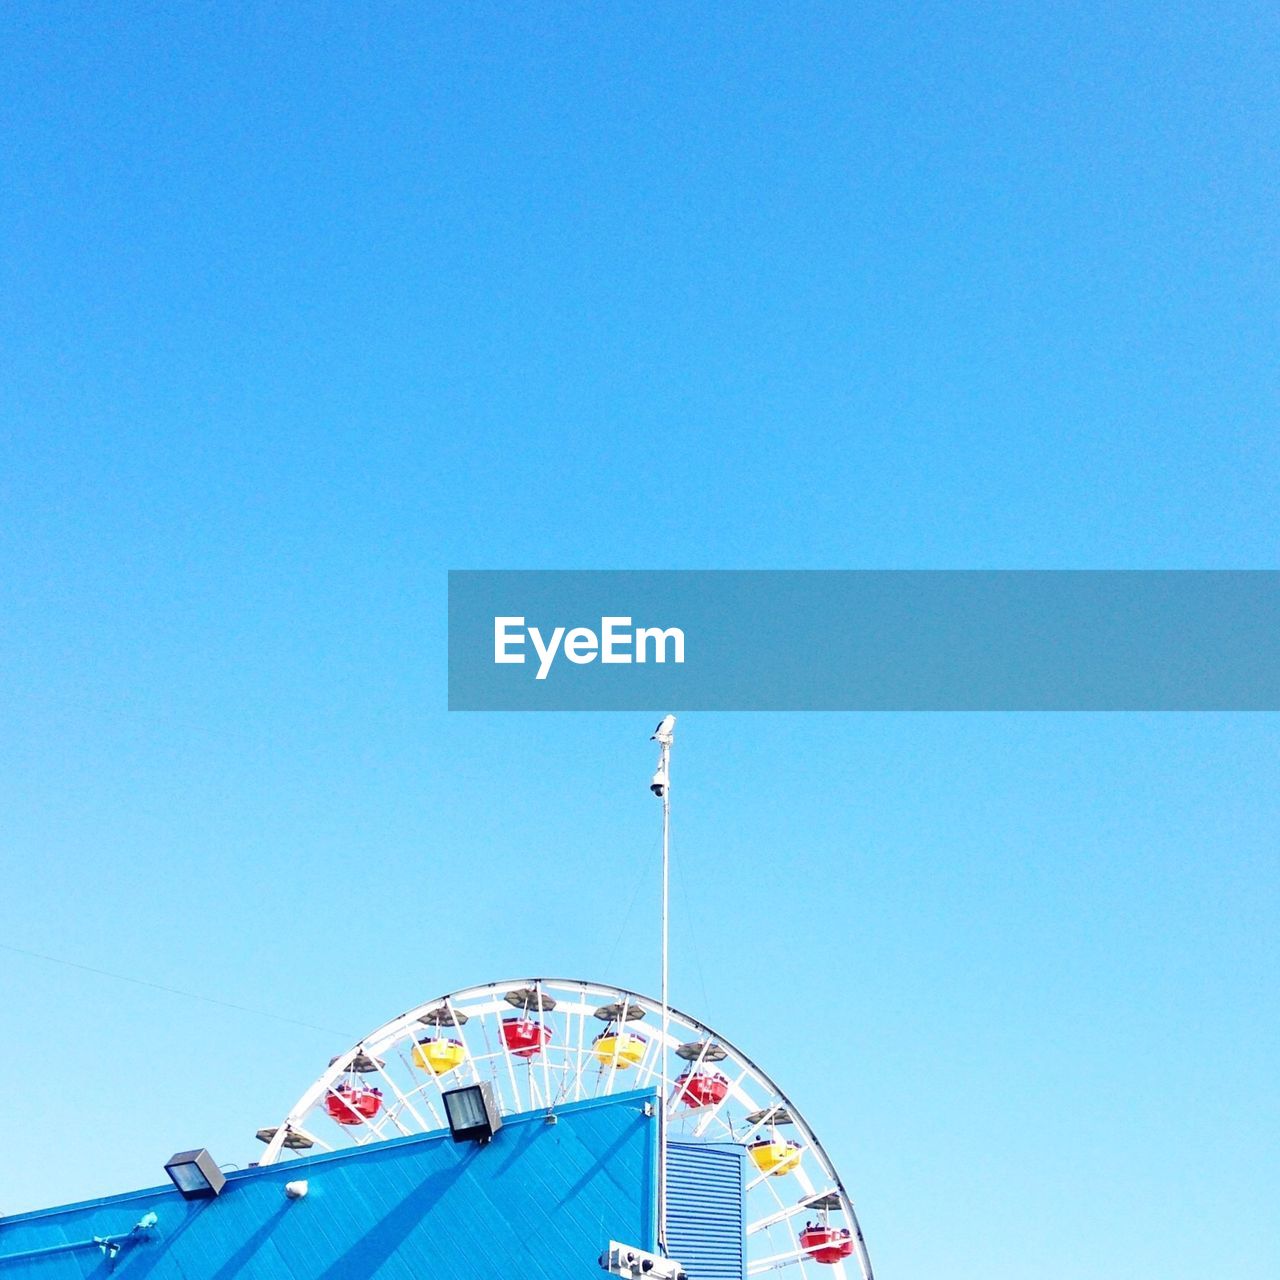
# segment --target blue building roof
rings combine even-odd
[[[541,1112],[507,1118],[489,1145],[455,1144],[447,1132],[397,1139],[353,1151],[322,1154],[232,1173],[217,1199],[186,1201],[170,1186],[0,1219],[0,1280],[104,1280],[109,1274],[124,1280],[363,1280],[418,1280],[427,1275],[496,1280],[516,1274],[536,1280],[600,1277],[596,1257],[611,1237],[649,1250],[655,1246],[657,1118],[645,1113],[651,1090],[560,1106],[553,1126]],[[150,1211],[157,1223],[124,1247],[112,1263],[91,1239],[125,1235]],[[309,1182],[305,1199],[289,1200],[283,1184],[299,1178]]]

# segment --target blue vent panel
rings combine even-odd
[[[746,1268],[745,1235],[745,1155],[742,1147],[726,1144],[670,1142],[668,1153],[667,1231],[669,1255],[681,1261],[691,1280],[745,1280]]]

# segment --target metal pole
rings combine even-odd
[[[660,770],[668,779],[662,795],[663,813],[661,960],[662,1041],[661,1045],[662,1083],[659,1117],[659,1209],[658,1236],[659,1250],[665,1257],[667,1252],[667,1117],[669,1084],[668,1057],[669,1011],[668,986],[669,956],[669,835],[670,813],[670,742],[662,744]]]
[[[667,1257],[667,1117],[669,1084],[668,1047],[670,1017],[668,991],[669,949],[669,838],[670,816],[670,750],[674,739],[675,715],[666,715],[651,735],[660,745],[658,768],[650,783],[651,791],[662,800],[662,886],[661,909],[661,995],[662,1017],[660,1052],[661,1062],[661,1093],[658,1117],[658,1201],[657,1242],[660,1254]]]

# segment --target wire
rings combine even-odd
[[[702,1009],[710,1010],[710,1002],[699,944],[700,920],[694,913],[693,900],[688,888],[688,884],[680,859],[674,859],[676,885],[685,909],[688,924],[687,935],[703,999]]]
[[[342,1036],[348,1040],[352,1038],[349,1033],[329,1027],[291,1018],[263,1009],[247,1006],[93,966],[0,942],[0,949],[13,953],[162,992],[169,994],[311,1030]]]
[[[644,859],[638,860],[633,875],[634,882],[630,898],[619,919],[618,928],[601,974],[607,975],[631,920],[631,916],[642,889],[647,880],[655,856],[660,855],[661,843],[660,839],[655,837],[649,847],[649,853]]]

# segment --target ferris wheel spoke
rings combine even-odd
[[[713,1042],[711,1038],[707,1037],[700,1042],[697,1056],[690,1064],[687,1070],[687,1075],[691,1078],[702,1070]],[[680,1113],[680,1103],[685,1092],[677,1082],[673,1087],[673,1093],[667,1103],[668,1118]]]
[[[790,1207],[777,1184],[777,1179],[770,1178],[764,1185],[762,1190],[757,1189],[753,1199],[760,1199],[765,1192],[780,1212]],[[784,1227],[784,1235],[788,1247],[797,1242],[788,1221],[783,1220],[763,1229],[765,1247],[772,1247],[774,1239],[774,1231],[780,1225]],[[760,1236],[762,1232],[747,1231],[749,1241],[753,1235]],[[746,1190],[749,1194],[753,1186],[748,1186]]]
[[[428,1128],[422,1117],[414,1107],[408,1096],[401,1089],[387,1072],[384,1065],[378,1065],[377,1073],[387,1086],[395,1095],[402,1109],[408,1112],[418,1126],[417,1132],[427,1132]],[[412,1130],[403,1129],[406,1134]]]
[[[608,1070],[608,1079],[604,1091],[605,1095],[612,1094],[617,1073],[619,1057],[617,1052],[618,1042],[615,1042],[615,1051],[611,1056],[611,1060]],[[630,1005],[630,999],[627,995],[622,1003],[619,1025],[619,1035],[623,1034],[627,1025]]]
[[[798,1248],[787,1252],[777,1254],[749,1263],[747,1270],[748,1275],[757,1275],[795,1265],[802,1262],[804,1251]]]
[[[824,1191],[804,1196],[800,1201],[780,1208],[777,1212],[749,1223],[746,1229],[748,1235],[754,1234],[806,1212],[815,1212],[815,1202],[829,1197],[839,1198],[839,1188],[833,1186]]]
[[[702,1118],[694,1132],[694,1137],[700,1137],[726,1106],[730,1099],[736,1094],[741,1094],[747,1101],[750,1106],[754,1101],[741,1092],[742,1083],[749,1076],[751,1069],[748,1063],[742,1069],[736,1080],[732,1083],[729,1090],[721,1101],[713,1104],[706,1116]]]
[[[745,1145],[767,1128],[777,1138],[777,1126],[795,1123],[794,1119],[786,1108],[778,1104],[772,1104],[746,1116],[748,1127],[735,1139]],[[803,1144],[799,1144],[802,1151],[807,1148]]]
[[[343,1131],[347,1134],[354,1145],[362,1146],[371,1141],[376,1141],[383,1138],[380,1129],[363,1119],[359,1125],[344,1126]]]
[[[584,1045],[586,1027],[584,1015],[579,1021],[579,1028],[577,1050],[577,1063],[574,1072],[574,1086],[575,1100],[581,1100],[585,1097],[584,1082],[588,1068],[596,1064],[594,1057]],[[596,1075],[596,1082],[598,1086],[599,1071]]]
[[[752,1181],[747,1184],[747,1191],[749,1192],[761,1185],[767,1185],[773,1188],[773,1183],[768,1180],[781,1176],[792,1176],[795,1171],[791,1170],[784,1174],[780,1175],[773,1171],[766,1170],[759,1173]],[[802,1156],[806,1148],[800,1148]]]
[[[544,1092],[546,1096],[546,1106],[551,1107],[553,1097],[551,1089],[550,1074],[550,1053],[544,1048],[542,1059]],[[547,1017],[544,1008],[544,999],[541,979],[534,982],[535,1001],[538,1007],[540,1018]]]
[[[652,1082],[660,1076],[669,1047],[661,1043],[660,1031],[647,1037],[643,1056],[636,1067],[636,1086],[641,1087]]]
[[[575,1049],[572,1032],[575,1021],[581,1024],[581,1016],[574,1008],[568,1007],[563,1009],[564,1042],[558,1049],[553,1075],[556,1085],[548,1104],[551,1109],[566,1101],[568,1093],[574,1081],[575,1063]]]
[[[445,1127],[444,1094],[464,1082],[491,1085],[502,1114],[513,1115],[643,1088],[656,1093],[659,1079],[669,1086],[657,1102],[673,1140],[726,1140],[742,1147],[756,1144],[744,1183],[747,1273],[753,1277],[777,1270],[820,1280],[874,1280],[853,1210],[820,1143],[777,1086],[740,1051],[699,1021],[671,1008],[664,1028],[654,1026],[661,1004],[615,986],[530,977],[466,990],[433,999],[388,1022],[334,1062],[301,1097],[280,1128],[260,1131],[267,1148],[260,1163],[296,1158],[294,1134],[302,1133],[316,1151],[362,1148],[394,1134],[438,1131]],[[360,1114],[362,1083],[380,1085],[384,1103],[372,1116]],[[504,1034],[504,1020],[512,1016],[543,1027]],[[318,1113],[327,1139],[315,1138],[301,1126]],[[345,1087],[350,1091],[341,1111],[329,1097]],[[797,1125],[793,1143],[776,1131],[787,1122]],[[692,1092],[681,1087],[682,1078],[705,1077]],[[374,1055],[375,1065],[358,1072],[360,1054]],[[828,1214],[841,1214],[850,1227],[828,1225]],[[456,1051],[429,1047],[441,1040],[457,1041]],[[767,1140],[780,1143],[776,1152],[764,1150]],[[798,1150],[802,1164],[785,1167]],[[648,1016],[643,1032],[634,1023]]]
[[[493,1015],[497,1024],[496,1032],[502,1055],[505,1060],[512,1093],[513,1104],[513,1110],[517,1111],[521,1110],[520,1101],[520,1092],[518,1087],[512,1054],[502,1032],[502,1016],[495,1011]]]
[[[583,1008],[578,1015],[577,1050],[577,1064],[574,1079],[574,1092],[575,1100],[582,1100],[582,1076],[585,1065],[586,1057],[584,1047],[586,1024],[586,1014],[585,1009],[586,1001],[584,995]]]
[[[669,1062],[672,1040],[678,1042],[678,1037],[670,1037],[664,1042],[661,1028],[653,1028],[649,1035],[644,1056],[637,1068],[637,1085],[643,1086],[652,1082],[661,1075],[663,1069]]]
[[[405,1097],[406,1105],[411,1105],[409,1100],[416,1097],[430,1113],[433,1124],[429,1127],[424,1124],[423,1132],[426,1132],[445,1127],[443,1121],[427,1091],[434,1084],[439,1093],[443,1093],[438,1076],[433,1072],[428,1072],[429,1079],[414,1084]],[[396,1055],[403,1067],[407,1078],[416,1080],[416,1074],[404,1054],[403,1048],[397,1046]]]
[[[572,1038],[572,1032],[575,1020],[575,1012],[571,1008],[563,1010],[564,1041],[549,1058],[555,1059],[549,1073],[555,1086],[550,1092],[547,1108],[552,1109],[565,1101],[574,1078],[574,1046]]]
[[[798,1265],[802,1274],[808,1275],[807,1265],[816,1261],[813,1249],[798,1245],[794,1248],[748,1264],[747,1275],[753,1276]],[[820,1269],[834,1280],[843,1280],[846,1274],[843,1260],[821,1265]]]
[[[400,1132],[400,1136],[406,1136],[423,1131],[420,1125],[417,1129],[411,1128],[406,1125],[402,1119],[399,1111],[392,1112],[389,1108],[386,1114],[388,1119]]]
[[[335,1123],[343,1125],[343,1131],[348,1133],[354,1141],[361,1141],[356,1127],[371,1129],[380,1136],[377,1126],[373,1125],[369,1118],[363,1115],[340,1088],[330,1089],[325,1101],[326,1110]],[[328,1097],[337,1097],[340,1101],[340,1109],[339,1113],[351,1117],[345,1120],[339,1120],[328,1109]]]

